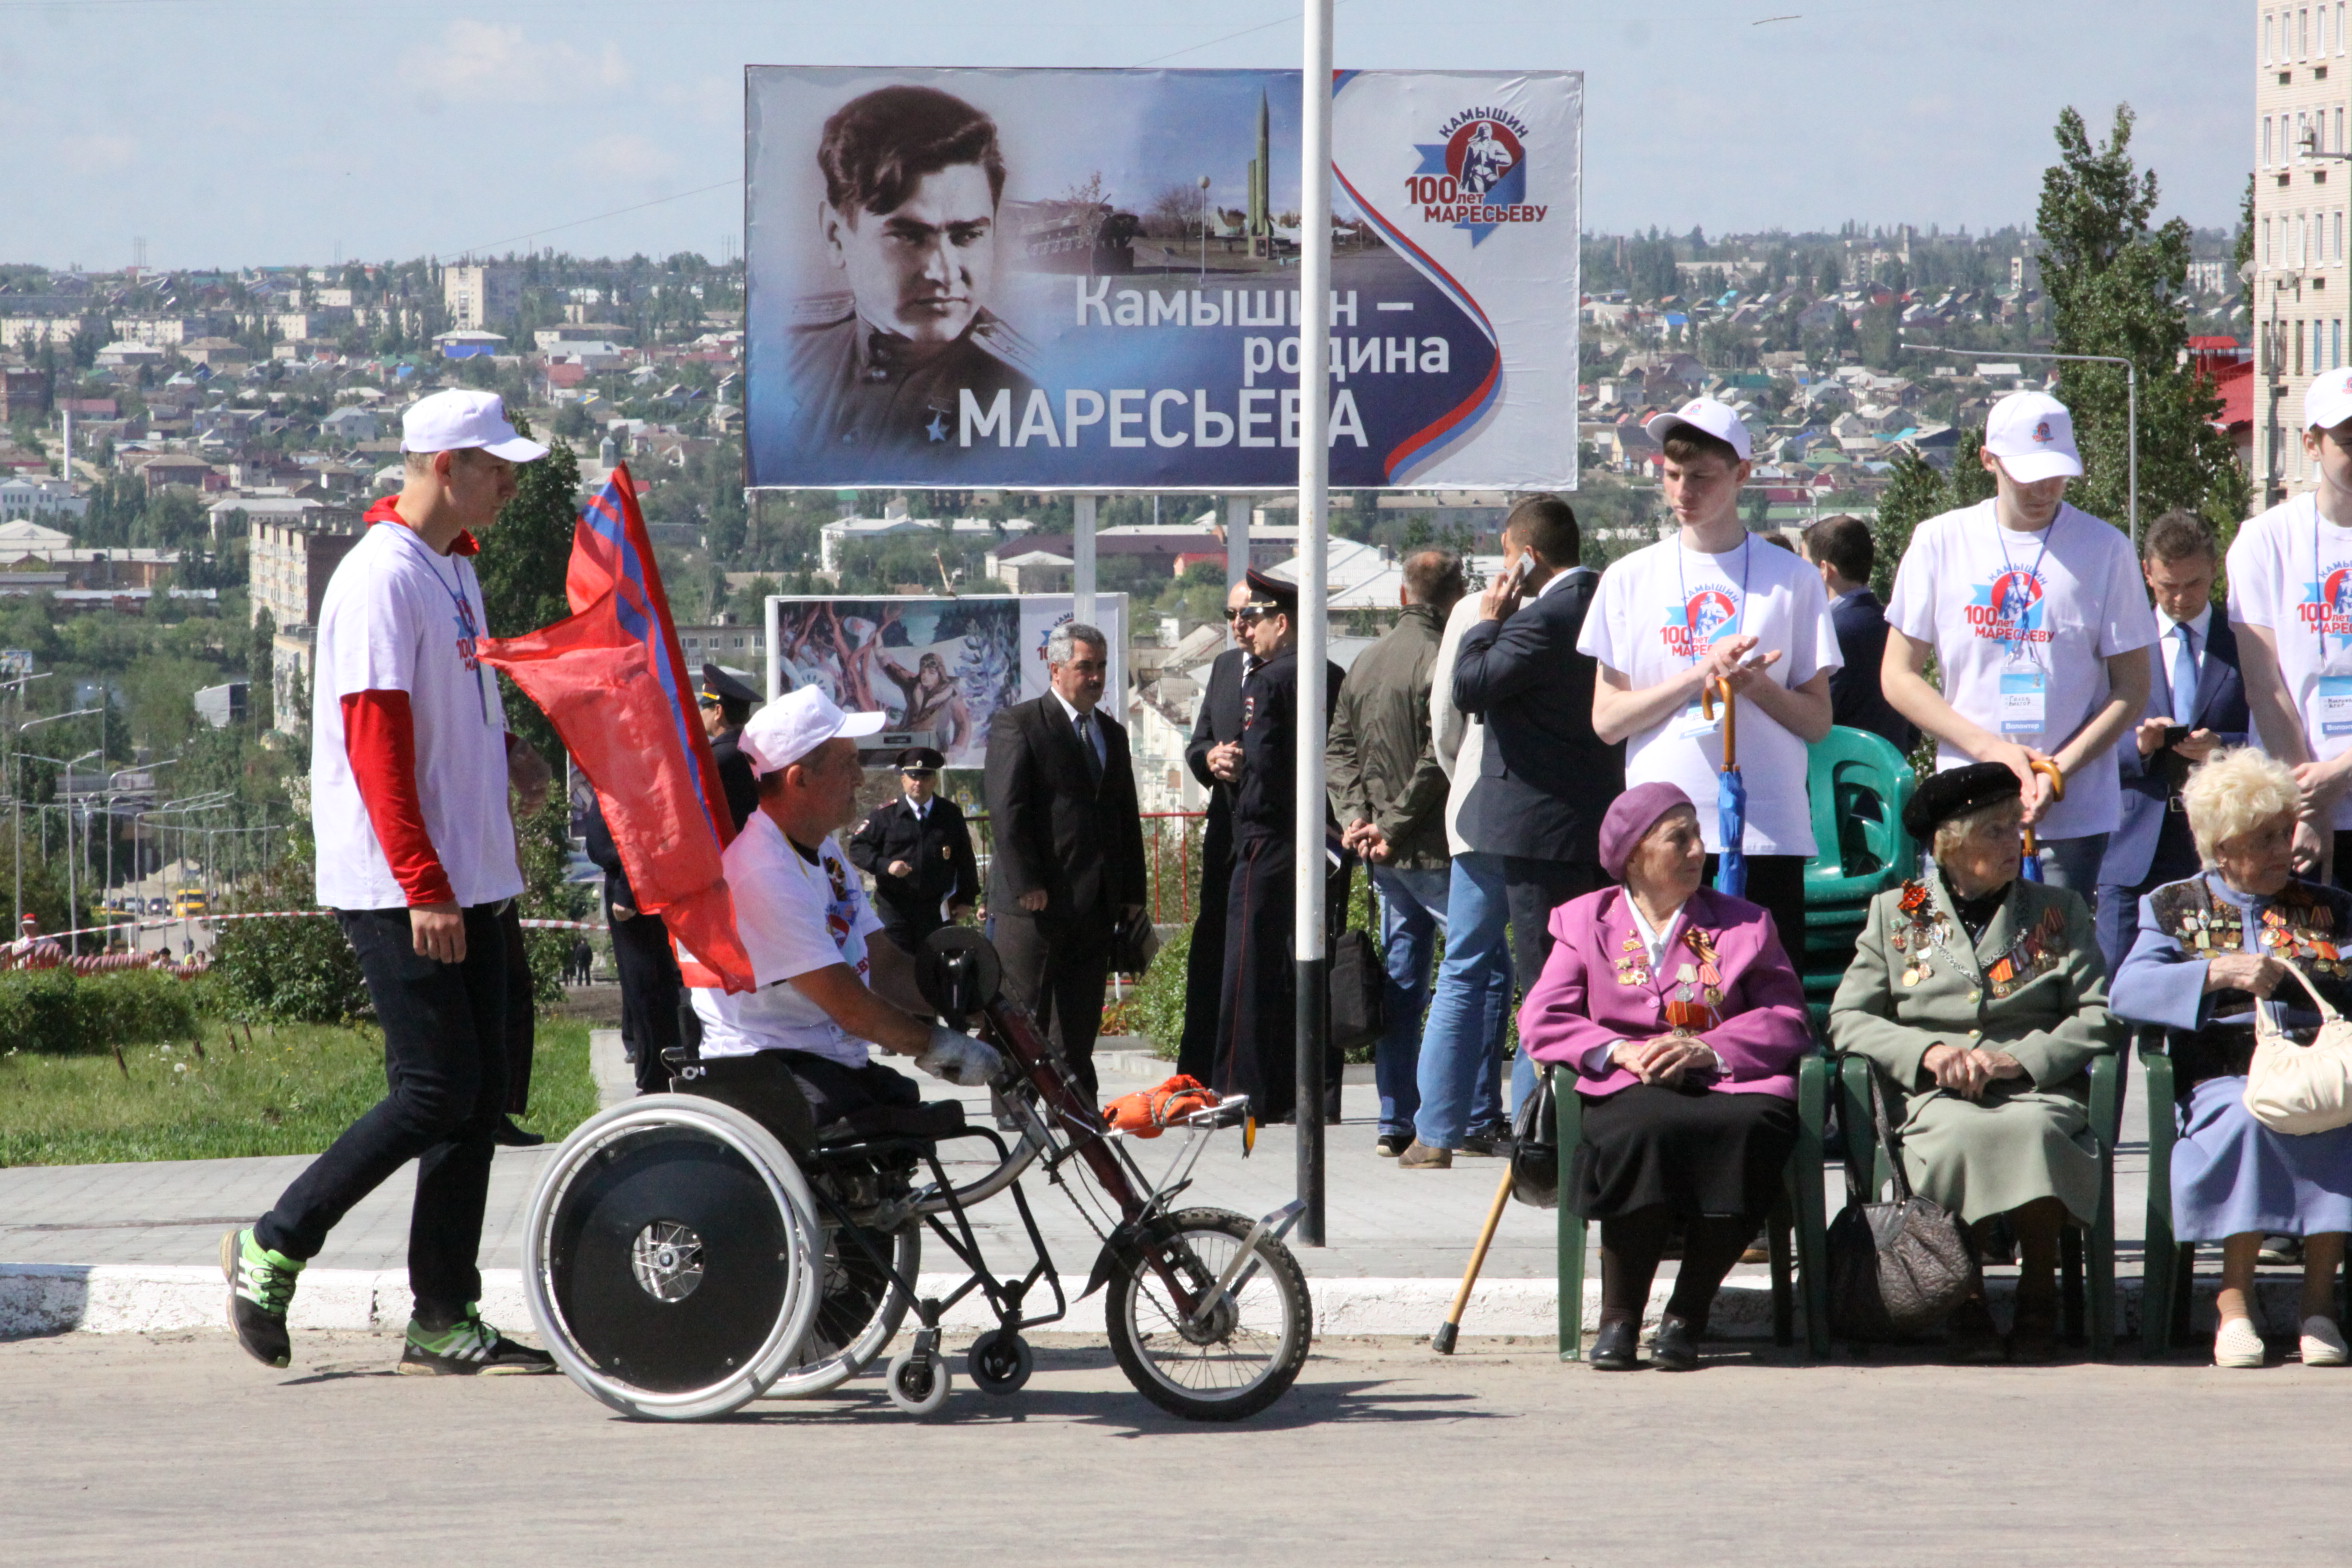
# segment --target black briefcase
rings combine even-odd
[[[1328,984],[1330,1033],[1333,1045],[1343,1052],[1376,1044],[1385,1029],[1385,971],[1377,944],[1368,932],[1349,930],[1336,937]]]

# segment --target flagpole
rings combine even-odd
[[[1300,332],[1300,432],[1297,512],[1299,527],[1298,747],[1294,858],[1294,959],[1296,968],[1297,1182],[1303,1213],[1298,1235],[1306,1246],[1325,1246],[1324,1056],[1328,1025],[1325,894],[1326,593],[1330,304],[1330,168],[1333,0],[1309,0],[1304,9],[1301,145]]]

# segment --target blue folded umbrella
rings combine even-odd
[[[1718,788],[1719,830],[1722,845],[1715,882],[1717,891],[1735,897],[1744,897],[1747,873],[1744,850],[1744,836],[1747,800],[1743,777],[1737,766],[1728,764],[1720,772]]]

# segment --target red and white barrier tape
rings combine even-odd
[[[113,932],[158,929],[190,923],[212,923],[254,919],[324,917],[336,912],[324,909],[271,911],[161,918],[55,932],[36,932],[35,942],[50,943],[71,936],[104,934]],[[601,925],[588,922],[524,917],[519,923],[523,929],[567,929],[593,932],[607,929]]]

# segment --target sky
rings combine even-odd
[[[0,261],[121,268],[140,239],[154,268],[238,267],[555,248],[587,256],[740,251],[744,64],[1296,67],[1301,54],[1298,0],[563,0],[0,0]],[[1714,0],[1483,0],[1339,0],[1335,55],[1342,68],[1577,69],[1587,74],[1584,228],[1726,232],[1908,223],[1972,229],[2031,223],[2058,113],[2072,104],[2102,137],[2119,102],[2138,111],[2133,153],[2161,178],[2161,215],[2232,226],[2253,153],[2254,0]]]

